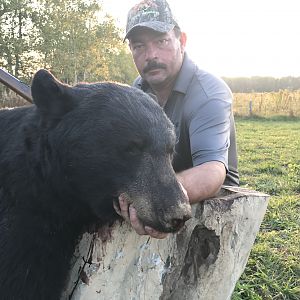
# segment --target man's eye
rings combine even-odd
[[[133,48],[135,50],[140,50],[144,47],[143,46],[142,44],[136,44],[138,45],[134,45]]]
[[[157,42],[159,46],[164,47],[162,46],[167,46],[169,42],[169,39],[161,39]]]

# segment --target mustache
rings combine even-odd
[[[157,69],[165,69],[168,67],[165,64],[156,62],[157,61],[150,61],[147,65],[143,70],[144,73],[146,73],[152,70]]]

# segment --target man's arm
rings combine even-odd
[[[212,162],[207,162],[200,165],[183,171],[177,174],[178,181],[182,184],[186,191],[190,202],[192,204],[200,201],[214,196],[220,189],[225,179],[226,174],[226,170],[224,164],[220,162],[216,161],[210,161]]]

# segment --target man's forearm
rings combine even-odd
[[[177,173],[177,179],[181,182],[183,186],[186,190],[191,204],[195,203],[213,196],[219,191],[225,179],[226,173],[225,167],[222,162],[215,161],[211,161],[184,171]]]

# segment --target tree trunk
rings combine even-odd
[[[252,247],[267,208],[268,195],[240,188],[224,187],[219,196],[202,202],[193,206],[193,217],[178,234],[169,235],[165,240],[158,240],[144,236],[138,236],[126,222],[116,224],[93,235],[85,234],[78,246],[70,275],[70,279],[62,298],[79,300],[87,299],[91,300],[102,299],[127,300],[132,299],[163,300],[167,299],[182,300],[188,299],[207,300],[225,300],[230,298],[237,281],[244,270]]]

